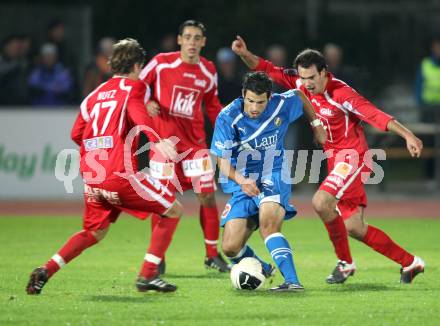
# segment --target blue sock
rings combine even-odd
[[[236,264],[241,260],[246,257],[252,257],[257,259],[262,265],[264,270],[268,272],[270,271],[270,265],[257,256],[253,250],[249,245],[245,245],[239,253],[234,257],[228,257],[230,261],[234,264]]]
[[[287,282],[291,283],[300,284],[297,276],[293,259],[293,254],[288,242],[284,237],[282,233],[274,233],[265,238],[265,244],[278,268]]]

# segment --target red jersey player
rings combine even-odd
[[[203,24],[194,20],[188,20],[181,24],[177,40],[181,51],[158,54],[147,64],[141,73],[140,78],[151,87],[151,97],[147,104],[148,111],[153,118],[153,125],[163,140],[177,135],[179,141],[176,145],[178,153],[185,157],[179,162],[169,162],[153,151],[150,152],[150,170],[153,176],[172,184],[174,188],[180,192],[193,189],[196,194],[201,205],[200,210],[200,222],[203,231],[206,251],[205,266],[224,272],[229,271],[229,267],[217,250],[217,245],[219,234],[219,219],[214,194],[216,189],[213,166],[208,153],[204,128],[204,121],[202,107],[203,102],[210,121],[213,126],[216,118],[222,107],[217,96],[217,74],[214,64],[200,55],[201,50],[206,44],[205,28]],[[153,216],[153,226],[157,218]]]
[[[311,101],[319,120],[314,124],[323,124],[327,130],[328,138],[324,147],[328,157],[328,175],[314,196],[312,202],[315,210],[325,224],[339,260],[335,268],[326,280],[330,284],[343,282],[354,273],[356,268],[350,253],[347,234],[369,246],[376,251],[401,265],[401,283],[410,283],[417,274],[424,271],[424,263],[422,259],[409,253],[398,245],[383,231],[366,223],[364,219],[364,208],[368,205],[363,180],[371,174],[371,157],[366,154],[368,147],[361,124],[364,121],[383,131],[391,131],[405,139],[409,153],[414,157],[420,157],[423,144],[413,133],[389,115],[380,110],[345,83],[337,79],[326,69],[327,65],[323,56],[319,51],[308,49],[301,52],[296,58],[294,64],[295,71],[274,66],[271,62],[262,59],[252,54],[240,36],[232,44],[233,51],[240,56],[250,69],[266,71],[275,82],[289,88],[300,88]]]
[[[62,267],[76,257],[84,250],[94,245],[104,238],[111,224],[116,221],[121,212],[126,212],[142,220],[152,212],[160,215],[161,219],[152,233],[150,246],[145,256],[154,263],[145,261],[136,283],[139,291],[154,290],[164,292],[175,291],[177,287],[160,279],[158,275],[157,266],[169,245],[174,231],[182,212],[181,204],[177,201],[171,191],[152,177],[138,172],[136,159],[133,155],[137,146],[137,136],[140,126],[146,130],[151,119],[146,112],[144,101],[146,85],[137,79],[144,63],[144,51],[137,41],[132,39],[124,39],[114,45],[114,52],[109,61],[114,77],[102,84],[86,97],[81,105],[81,109],[71,132],[71,137],[80,147],[80,168],[85,186],[84,198],[85,202],[85,210],[83,218],[83,230],[73,235],[66,243],[45,265],[34,270],[31,275],[26,290],[28,294],[39,294],[47,281]],[[160,141],[156,145],[163,155],[172,157],[177,154],[168,141]],[[155,134],[150,128],[150,138]]]

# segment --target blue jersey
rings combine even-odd
[[[243,175],[261,181],[265,176],[281,170],[284,153],[284,140],[289,124],[298,119],[303,113],[303,103],[294,90],[279,94],[273,93],[265,109],[258,118],[249,118],[244,111],[244,101],[242,97],[236,99],[223,109],[217,117],[210,152],[217,156],[229,160],[234,168]],[[230,193],[240,190],[240,186],[233,181],[224,177],[220,181],[224,192]]]

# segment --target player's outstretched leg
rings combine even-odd
[[[273,259],[284,278],[285,282],[278,286],[270,289],[270,290],[275,292],[296,291],[304,291],[304,287],[299,282],[294,263],[292,251],[288,242],[285,238],[282,233],[278,232],[269,235],[265,239],[265,244]]]
[[[160,292],[172,292],[176,290],[176,286],[159,278],[159,272],[158,268],[171,242],[178,223],[181,218],[175,217],[162,217],[156,225],[152,233],[150,245],[145,256],[144,262],[136,282],[137,289],[141,292],[152,290]]]
[[[60,250],[60,251],[51,258],[44,266],[36,268],[31,274],[26,288],[26,292],[31,295],[40,294],[43,287],[54,274],[67,263],[82,253],[82,251],[94,245],[105,236],[107,229],[95,231],[95,236],[91,231],[83,230],[73,235]]]
[[[417,274],[424,272],[425,263],[420,257],[414,256],[401,247],[396,243],[383,231],[371,225],[368,225],[366,234],[362,240],[368,246],[390,259],[401,265],[401,274],[400,283],[411,283]]]

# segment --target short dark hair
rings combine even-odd
[[[300,66],[305,68],[309,68],[314,65],[316,66],[318,72],[320,72],[324,69],[327,69],[327,66],[326,61],[323,55],[320,51],[312,49],[306,49],[304,50],[298,54],[294,61],[293,65],[296,70]]]
[[[244,96],[247,90],[251,91],[258,95],[266,93],[269,99],[272,92],[272,88],[273,84],[269,76],[264,72],[249,72],[244,76],[242,85]]]
[[[179,26],[179,35],[182,35],[184,30],[184,28],[189,26],[198,28],[202,31],[202,35],[205,36],[206,32],[206,28],[205,28],[204,24],[199,21],[193,20],[188,20],[184,22]]]
[[[113,73],[118,74],[130,74],[133,70],[133,65],[138,64],[143,65],[145,61],[145,51],[138,42],[137,40],[131,38],[127,38],[118,41],[117,43],[113,45],[113,53],[109,59],[109,64]]]

